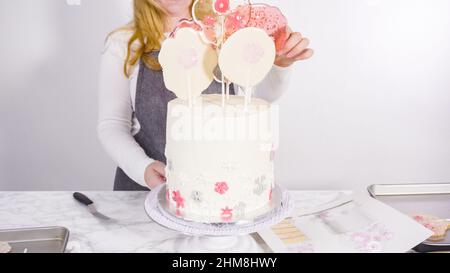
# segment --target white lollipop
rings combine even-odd
[[[230,36],[223,46],[219,56],[219,65],[224,76],[232,82],[244,87],[249,88],[255,86],[263,80],[269,72],[273,66],[276,55],[275,43],[265,31],[257,28],[250,27],[242,29]]]
[[[159,61],[163,69],[164,81],[167,89],[175,93],[178,98],[189,101],[189,105],[206,89],[207,89],[214,79],[213,71],[217,64],[217,55],[214,49],[203,41],[198,32],[190,28],[182,28],[176,32],[175,37],[166,39],[163,44],[159,56]]]

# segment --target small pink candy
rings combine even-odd
[[[198,55],[195,49],[191,48],[189,48],[182,51],[179,56],[178,59],[179,64],[186,70],[193,68],[198,62],[199,60]]]
[[[259,62],[264,55],[264,49],[259,45],[254,43],[250,43],[246,45],[244,49],[244,59],[247,63],[251,64],[255,64]]]
[[[223,14],[227,12],[229,10],[230,6],[229,0],[216,0],[215,3],[214,7],[217,13]]]

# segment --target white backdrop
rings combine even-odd
[[[288,17],[292,28],[311,38],[316,54],[312,60],[297,65],[290,90],[279,103],[281,107],[281,146],[277,156],[276,172],[279,182],[293,189],[350,189],[363,190],[371,183],[422,182],[450,182],[450,0],[284,0],[266,2],[277,3]],[[101,148],[96,138],[97,102],[96,92],[98,63],[104,39],[109,31],[127,22],[131,13],[129,0],[0,0],[0,62],[0,190],[108,190],[112,188],[114,165]]]

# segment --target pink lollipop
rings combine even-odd
[[[232,10],[242,4],[249,4],[250,0],[195,0],[192,9],[194,21],[199,25],[200,25],[204,33],[203,38],[206,38],[206,42],[216,45],[216,46],[220,44],[223,33],[222,23],[225,18],[230,12]]]
[[[202,31],[202,27],[197,23],[194,20],[182,19],[175,28],[173,32],[171,33],[169,37],[171,38],[175,38],[176,34],[177,31],[183,28],[190,28],[196,31]]]
[[[256,5],[246,5],[240,6],[231,12],[226,19],[225,26],[226,37],[230,37],[234,33],[242,28],[251,27],[259,28],[265,30],[268,35],[272,37],[275,43],[277,52],[284,48],[287,37],[287,20],[278,8],[272,6],[261,4]]]

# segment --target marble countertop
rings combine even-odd
[[[148,193],[144,192],[83,192],[94,201],[97,208],[100,212],[116,220],[110,223],[98,219],[90,214],[86,207],[74,200],[72,196],[73,192],[0,192],[0,229],[10,229],[61,226],[70,229],[70,237],[66,252],[85,253],[113,253],[117,252],[136,253],[176,252],[174,242],[184,236],[178,232],[170,230],[159,225],[149,218],[144,209],[144,201]],[[269,251],[264,242],[254,236],[263,253]]]
[[[0,192],[0,229],[9,229],[54,226],[62,226],[70,229],[70,235],[68,247],[69,252],[174,252],[172,240],[180,236],[177,232],[161,227],[149,218],[144,209],[144,202],[147,192],[83,192],[94,201],[98,210],[104,214],[118,221],[110,223],[100,220],[90,214],[86,207],[74,200],[72,196],[73,192]]]
[[[148,192],[110,192],[82,192],[94,201],[98,211],[116,220],[112,222],[99,220],[88,212],[87,208],[76,201],[72,196],[73,192],[0,192],[0,230],[11,229],[61,226],[69,229],[70,234],[67,252],[81,253],[144,253],[177,252],[177,241],[193,238],[161,226],[148,217],[144,208],[144,202]],[[296,209],[306,209],[317,206],[327,200],[332,200],[344,192],[337,191],[325,192],[291,191]],[[258,235],[254,234],[247,240],[255,240],[255,252],[271,252],[271,250]]]

